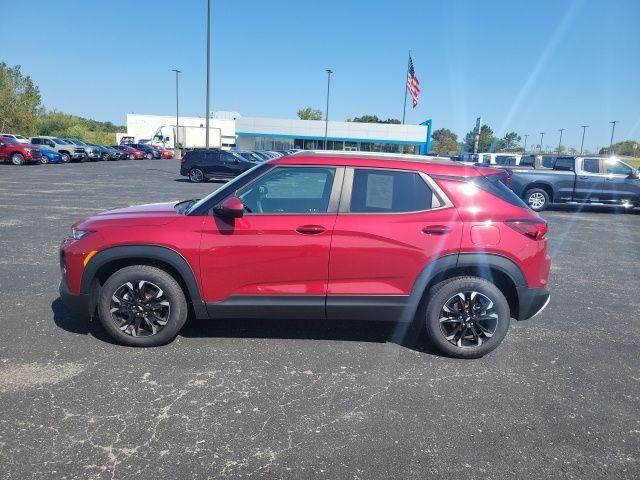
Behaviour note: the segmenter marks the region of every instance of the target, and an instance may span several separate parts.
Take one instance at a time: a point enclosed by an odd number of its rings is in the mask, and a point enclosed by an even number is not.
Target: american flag
[[[412,97],[412,104],[414,109],[418,104],[418,98],[420,91],[420,84],[418,79],[415,73],[413,62],[411,56],[409,56],[408,76],[407,81],[407,88],[410,93]]]

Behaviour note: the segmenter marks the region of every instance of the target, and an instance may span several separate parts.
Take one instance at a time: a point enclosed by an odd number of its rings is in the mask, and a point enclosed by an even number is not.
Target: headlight
[[[72,228],[72,233],[71,237],[76,240],[79,240],[92,233],[94,233],[94,231],[82,230],[74,228]]]

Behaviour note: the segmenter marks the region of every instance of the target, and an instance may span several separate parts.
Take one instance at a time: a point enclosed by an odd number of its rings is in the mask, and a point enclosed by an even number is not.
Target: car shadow
[[[82,335],[90,335],[99,340],[112,344],[116,344],[106,333],[98,323],[97,319],[79,316],[73,313],[65,307],[60,298],[58,298],[52,302],[51,307],[53,314],[54,323],[60,328],[71,333]]]
[[[413,324],[406,324],[394,322],[374,322],[349,320],[343,321],[276,320],[270,319],[190,319],[180,333],[181,336],[191,338],[213,337],[255,339],[281,339],[339,341],[345,341],[375,343],[393,343],[418,352],[438,356],[442,355],[433,348],[426,337],[425,331]]]
[[[392,322],[342,321],[326,321],[255,319],[196,319],[190,317],[179,335],[188,338],[202,338],[277,339],[366,342],[371,343],[393,343],[418,352],[436,356],[442,356],[429,343],[423,330],[412,324]],[[110,344],[117,344],[103,329],[96,318],[89,319],[74,314],[64,306],[59,297],[50,304],[55,324],[60,328],[71,333],[90,336]]]

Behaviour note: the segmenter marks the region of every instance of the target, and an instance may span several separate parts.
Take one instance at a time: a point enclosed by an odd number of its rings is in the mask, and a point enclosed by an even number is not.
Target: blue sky
[[[212,110],[238,110],[242,115],[294,118],[298,109],[308,105],[324,110],[326,89],[326,68],[333,69],[330,116],[334,121],[364,114],[401,118],[407,57],[410,48],[422,89],[418,108],[407,107],[407,123],[418,123],[432,117],[435,128],[446,127],[461,135],[471,129],[478,114],[498,135],[510,130],[530,134],[528,143],[538,143],[540,132],[546,132],[544,144],[557,145],[559,128],[566,128],[562,144],[579,147],[582,124],[590,125],[584,146],[592,150],[609,144],[610,120],[620,120],[615,138],[640,140],[640,27],[640,0],[567,0],[507,1],[407,0],[399,2],[352,0],[212,1]],[[181,68],[181,115],[203,115],[205,102],[206,0],[111,0],[107,1],[65,0],[57,1],[8,1],[2,6],[3,28],[0,43],[0,61],[21,67],[37,81],[46,107],[97,119],[124,123],[126,113],[175,114],[174,68]]]

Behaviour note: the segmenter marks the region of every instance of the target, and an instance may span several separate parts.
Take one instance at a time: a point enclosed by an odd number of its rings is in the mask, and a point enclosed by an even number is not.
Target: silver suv
[[[102,158],[102,153],[100,149],[87,144],[80,140],[75,138],[63,138],[62,140],[69,142],[75,145],[80,148],[84,149],[88,160],[92,161],[101,160]]]
[[[53,136],[39,136],[30,138],[29,143],[36,145],[45,145],[51,148],[61,154],[63,162],[67,163],[71,161],[77,161],[84,162],[87,157],[87,155],[84,148],[78,146],[72,143]]]

